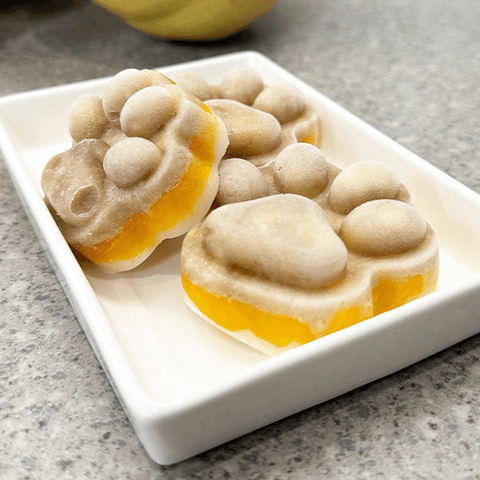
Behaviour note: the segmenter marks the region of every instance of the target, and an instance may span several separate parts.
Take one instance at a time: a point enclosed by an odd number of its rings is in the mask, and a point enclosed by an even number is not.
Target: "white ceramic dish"
[[[342,168],[355,161],[374,158],[392,165],[415,195],[417,208],[436,227],[441,243],[440,285],[437,292],[414,302],[270,359],[221,333],[197,317],[184,305],[179,273],[180,239],[165,242],[145,264],[131,272],[111,276],[100,272],[90,264],[79,264],[64,240],[43,203],[39,179],[44,165],[51,156],[68,148],[70,143],[66,121],[67,110],[79,96],[89,93],[101,95],[109,79],[102,79],[14,95],[0,99],[0,143],[6,162],[28,214],[77,314],[82,326],[148,453],[159,464],[174,463],[396,371],[439,351],[480,331],[480,198],[474,193],[344,110],[265,57],[255,52],[245,52],[160,69],[168,76],[180,71],[195,71],[215,83],[231,68],[247,65],[257,69],[268,83],[290,83],[300,88],[316,107],[323,120],[323,142],[321,147],[328,159]]]

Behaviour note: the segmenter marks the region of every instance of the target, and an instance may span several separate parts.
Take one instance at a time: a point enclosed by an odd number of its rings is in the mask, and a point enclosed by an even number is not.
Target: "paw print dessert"
[[[229,144],[224,158],[239,158],[247,160],[257,166],[264,165],[273,159],[288,145],[301,142],[319,145],[321,125],[318,115],[313,107],[309,105],[301,91],[293,85],[284,84],[267,86],[258,72],[248,67],[240,67],[227,72],[218,85],[210,85],[198,74],[180,74],[173,78],[186,89],[199,96],[222,120],[226,125],[229,137]]]
[[[228,202],[210,212],[203,222],[188,233],[183,243],[181,259],[182,279],[188,305],[208,321],[230,335],[268,354],[274,354],[306,343],[402,305],[435,290],[439,266],[439,250],[437,237],[432,227],[414,208],[412,196],[390,167],[377,161],[357,162],[342,170],[327,161],[316,147],[304,144],[296,144],[288,147],[274,160],[264,167],[257,168],[267,182],[268,192],[260,198],[249,198],[242,189],[246,200]]]
[[[68,117],[69,130],[73,141],[72,148],[52,158],[43,171],[42,184],[47,204],[69,244],[89,259],[108,271],[116,272],[131,269],[143,262],[163,239],[181,235],[186,232],[206,214],[214,199],[218,188],[218,164],[225,152],[228,142],[227,132],[222,121],[199,99],[156,71],[128,69],[121,72],[112,79],[102,97],[88,96],[80,98],[72,107]]]

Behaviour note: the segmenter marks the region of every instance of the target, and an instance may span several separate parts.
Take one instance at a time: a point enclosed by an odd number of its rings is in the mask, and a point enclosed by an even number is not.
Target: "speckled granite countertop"
[[[146,455],[85,337],[21,205],[2,160],[0,170],[0,479],[258,479],[443,479],[466,480],[480,479],[480,336],[476,336],[400,372],[173,466],[158,466]],[[447,1],[443,0],[387,0],[381,3],[364,0],[280,0],[275,9],[241,34],[218,43],[167,43],[137,32],[93,4],[80,0],[69,6],[60,0],[43,2],[43,6],[12,7],[16,2],[2,2],[0,9],[0,95],[112,75],[127,67],[150,68],[244,50],[258,50],[407,148],[480,193],[480,3],[476,0]]]

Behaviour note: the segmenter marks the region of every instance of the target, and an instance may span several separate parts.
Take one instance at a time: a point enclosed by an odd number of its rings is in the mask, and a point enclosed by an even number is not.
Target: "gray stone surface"
[[[35,479],[256,479],[433,479],[480,480],[480,336],[476,336],[407,369],[233,441],[177,465],[159,467],[147,457],[95,357],[28,220],[2,161],[0,170],[0,479]],[[126,67],[151,68],[243,50],[260,51],[396,141],[480,193],[480,3],[476,0],[387,0],[383,1],[353,0],[280,0],[275,9],[241,34],[218,43],[167,43],[133,30],[115,16],[84,0],[69,4],[60,0],[25,4],[9,1],[0,3],[0,95],[111,75]]]

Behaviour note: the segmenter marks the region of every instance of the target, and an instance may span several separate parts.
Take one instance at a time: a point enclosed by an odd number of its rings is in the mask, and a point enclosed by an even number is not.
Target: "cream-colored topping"
[[[253,104],[256,98],[264,88],[263,80],[259,73],[255,70],[247,67],[240,67],[230,71],[224,76],[220,85],[220,93],[223,99],[227,99],[234,100],[249,106]]]
[[[215,200],[221,205],[232,203],[242,202],[266,196],[269,194],[269,188],[266,180],[258,168],[248,161],[243,159],[234,158],[223,160],[219,165],[219,189]]]
[[[136,92],[151,85],[151,80],[141,71],[134,69],[128,69],[120,72],[112,78],[107,87],[103,97],[103,108],[108,119],[117,126],[119,126],[119,115],[126,101]]]
[[[149,138],[161,129],[172,116],[176,113],[177,107],[177,102],[170,91],[163,87],[159,86],[149,86],[133,94],[125,103],[121,111],[120,118],[120,122],[121,128],[126,135],[130,137],[139,137]]]
[[[102,97],[91,95],[86,95],[79,98],[72,107],[69,112],[68,117],[69,132],[74,142],[78,142],[86,138],[101,138],[109,122],[102,107]]]
[[[329,196],[329,206],[334,210],[344,214],[348,213],[361,204],[371,200],[380,199],[396,199],[400,192],[401,183],[393,170],[386,164],[375,161],[361,161],[351,165],[345,169],[336,177],[331,186]]]
[[[158,168],[161,158],[161,152],[155,144],[148,140],[140,137],[132,137],[121,141],[112,146],[106,153],[103,162],[103,167],[106,175],[117,187],[124,188],[131,187],[138,184],[154,171]]]
[[[281,84],[267,87],[258,95],[253,104],[253,107],[271,114],[276,117],[281,124],[289,122],[299,117],[306,110],[306,101],[304,96],[300,90],[294,86]]]
[[[340,229],[340,235],[348,248],[353,251],[367,255],[378,256],[399,254],[414,249],[424,240],[427,228],[427,223],[412,206],[400,201],[388,199],[384,200],[376,200],[367,202],[357,207],[346,216]]]
[[[274,149],[280,143],[281,127],[278,121],[271,115],[240,103],[233,100],[216,99],[205,102],[222,120],[225,124],[227,129],[230,143],[226,151],[227,156],[245,158],[256,155],[267,153]]]
[[[246,202],[227,205],[220,207],[209,214],[202,226],[203,245],[207,253],[220,263],[249,271],[278,283],[309,289],[325,287],[336,282],[344,275],[348,251],[330,226],[322,209],[312,201],[301,196],[293,195],[276,195]]]
[[[304,143],[298,143],[289,146],[282,150],[274,162],[273,170],[275,182],[280,192],[287,193],[293,193],[305,196],[311,198],[318,196],[325,188],[328,182],[328,165],[326,160],[321,151],[316,147],[312,145]]]

